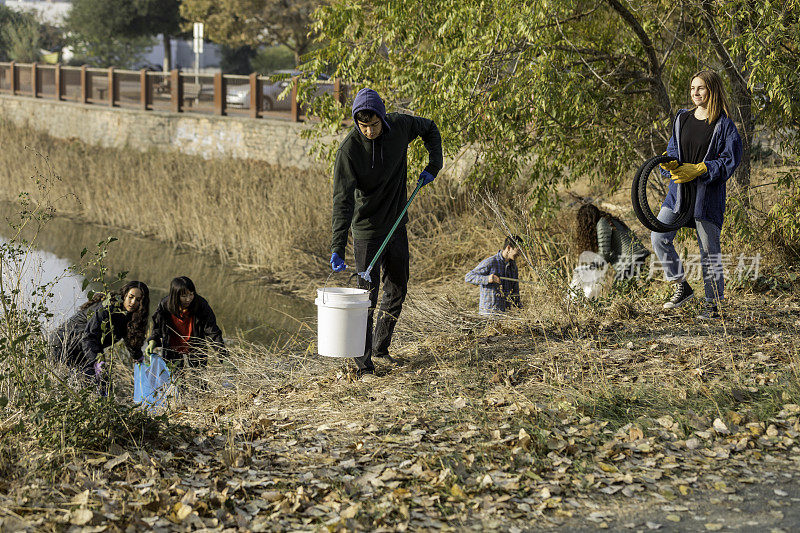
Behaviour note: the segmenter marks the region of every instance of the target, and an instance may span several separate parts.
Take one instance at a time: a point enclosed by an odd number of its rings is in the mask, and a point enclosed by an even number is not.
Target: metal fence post
[[[298,92],[299,76],[292,77],[291,102],[291,120],[295,122],[300,122],[300,107],[297,100]]]
[[[250,91],[250,118],[258,118],[260,110],[261,99],[260,96],[260,85],[257,73],[251,73],[249,81]]]
[[[182,107],[183,91],[182,80],[178,69],[172,69],[170,72],[171,107],[173,112],[178,113],[182,112]]]
[[[12,95],[16,94],[18,86],[18,82],[16,72],[16,65],[15,61],[10,61],[10,90]]]
[[[114,72],[114,67],[108,67],[108,100],[110,107],[114,107],[115,97],[115,85],[114,81],[115,77]]]
[[[226,115],[226,82],[223,73],[215,73],[214,78],[214,111],[216,115],[222,116]]]
[[[61,65],[60,63],[55,65],[54,74],[54,83],[55,97],[56,101],[61,101],[63,92],[63,85]]]
[[[37,72],[38,70],[36,61],[31,66],[31,96],[34,98],[38,98],[39,89],[38,82],[38,77]]]

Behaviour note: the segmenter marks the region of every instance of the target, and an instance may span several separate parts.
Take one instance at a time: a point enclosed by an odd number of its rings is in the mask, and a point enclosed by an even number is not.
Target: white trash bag
[[[576,299],[581,295],[587,299],[595,299],[604,295],[608,289],[607,276],[608,268],[608,264],[601,255],[589,251],[585,251],[580,254],[577,267],[575,267],[572,280],[569,287],[569,295],[572,299]]]

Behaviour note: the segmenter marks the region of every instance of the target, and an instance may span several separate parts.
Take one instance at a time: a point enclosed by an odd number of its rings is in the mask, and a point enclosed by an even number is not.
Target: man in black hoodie
[[[358,272],[364,272],[406,204],[407,198],[407,145],[420,136],[429,154],[428,164],[418,177],[423,185],[431,182],[442,168],[443,162],[440,132],[432,120],[399,113],[386,113],[384,103],[373,89],[362,89],[355,97],[352,108],[354,127],[339,146],[334,167],[331,262],[334,272],[346,268],[344,259],[348,230],[352,227],[354,253]],[[371,306],[368,315],[365,355],[356,359],[359,377],[375,373],[371,356],[389,358],[391,338],[406,295],[409,276],[409,254],[406,226],[409,217],[405,215],[371,272],[372,283],[359,278],[359,287],[370,290]],[[373,315],[377,302],[379,280],[383,281],[383,297],[373,337]]]

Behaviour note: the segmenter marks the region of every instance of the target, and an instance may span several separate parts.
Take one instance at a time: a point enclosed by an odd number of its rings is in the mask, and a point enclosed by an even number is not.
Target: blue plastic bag
[[[169,395],[171,387],[171,375],[164,360],[158,355],[152,354],[150,357],[150,364],[143,363],[135,363],[134,368],[134,403],[144,403],[150,408],[166,406],[166,401]]]

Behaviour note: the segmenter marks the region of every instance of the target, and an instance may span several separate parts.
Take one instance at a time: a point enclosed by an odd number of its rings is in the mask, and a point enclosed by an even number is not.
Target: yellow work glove
[[[151,355],[154,351],[156,346],[156,344],[155,340],[150,340],[147,345],[145,352],[147,355]]]
[[[696,164],[683,164],[671,171],[672,177],[671,179],[676,183],[680,184],[689,182],[706,173],[707,172],[707,168],[704,162]]]
[[[670,172],[678,167],[681,164],[676,160],[672,160],[674,161],[669,161],[661,164],[658,166],[664,170]],[[663,155],[667,155],[667,154],[666,150],[663,154]]]

